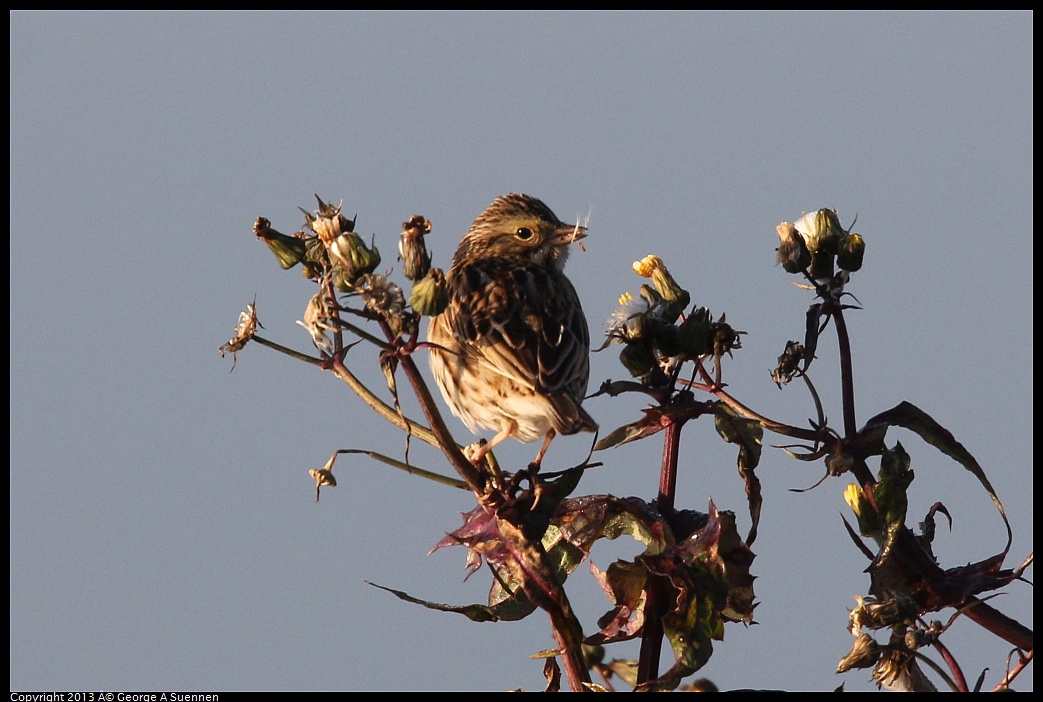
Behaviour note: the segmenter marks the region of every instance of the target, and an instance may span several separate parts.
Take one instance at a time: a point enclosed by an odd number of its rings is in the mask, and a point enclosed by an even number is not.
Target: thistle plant
[[[553,469],[551,453],[540,469],[502,464],[488,447],[457,445],[416,359],[430,352],[421,335],[422,317],[440,315],[450,301],[444,269],[435,267],[425,241],[433,224],[418,214],[405,221],[398,241],[404,288],[383,271],[376,242],[365,243],[341,208],[320,200],[300,231],[286,236],[258,217],[253,229],[285,270],[299,266],[313,287],[298,323],[308,331],[312,349],[300,351],[261,336],[256,301],[241,314],[233,337],[220,350],[236,357],[248,343],[256,343],[335,374],[361,400],[406,435],[438,448],[445,464],[425,467],[411,464],[407,447],[401,457],[366,448],[335,449],[322,469],[310,469],[317,501],[322,488],[335,488],[334,465],[339,454],[360,454],[443,487],[471,491],[476,502],[462,524],[433,547],[465,546],[471,574],[486,566],[492,577],[486,603],[444,606],[389,587],[379,586],[406,602],[465,616],[477,622],[518,620],[543,610],[555,645],[542,653],[548,691],[565,685],[573,690],[714,690],[709,680],[693,680],[730,624],[754,621],[754,545],[764,499],[757,472],[767,432],[786,442],[778,448],[797,461],[822,461],[826,475],[817,489],[835,489],[852,514],[842,524],[867,562],[868,584],[845,623],[854,638],[851,651],[838,651],[837,673],[866,668],[881,687],[907,690],[980,689],[983,677],[970,682],[943,642],[951,626],[976,625],[1009,644],[1015,652],[997,689],[1006,689],[1033,657],[1032,631],[987,603],[989,594],[1012,585],[1032,562],[1031,553],[1015,567],[1006,567],[1011,531],[999,497],[970,451],[925,411],[905,401],[858,424],[846,313],[859,308],[847,288],[864,263],[865,240],[842,225],[838,213],[824,208],[778,226],[777,262],[812,299],[805,314],[801,339],[786,341],[770,378],[781,388],[799,380],[818,411],[811,428],[763,415],[740,400],[724,379],[746,333],[695,301],[658,256],[648,256],[632,265],[642,282],[636,293],[624,292],[600,350],[619,349],[622,379],[605,381],[593,395],[613,397],[636,394],[647,402],[638,418],[605,434],[582,464]],[[907,492],[913,478],[913,453],[900,443],[888,444],[885,436],[892,426],[909,430],[924,441],[916,450],[936,451],[971,473],[992,500],[1009,536],[1003,551],[958,567],[940,564],[931,551],[938,514],[953,519],[940,501],[911,528]],[[720,438],[734,447],[739,475],[747,494],[748,530],[740,535],[735,514],[709,501],[705,513],[675,504],[681,431],[690,421],[712,421]],[[662,438],[659,481],[646,496],[581,495],[578,491],[585,471],[611,463],[613,447],[657,436]],[[575,614],[564,586],[599,540],[631,536],[638,552],[592,572],[610,602],[596,624],[584,626]],[[810,373],[819,345],[834,337],[839,350],[842,427],[830,426]],[[358,343],[372,346],[387,387],[369,388],[347,364],[347,351]],[[642,643],[637,661],[610,657],[611,644],[636,639]],[[398,399],[404,387],[414,395],[424,417],[407,418]],[[663,640],[670,644],[674,662],[667,670],[659,670]],[[932,621],[930,614],[949,609],[956,612],[947,622]]]

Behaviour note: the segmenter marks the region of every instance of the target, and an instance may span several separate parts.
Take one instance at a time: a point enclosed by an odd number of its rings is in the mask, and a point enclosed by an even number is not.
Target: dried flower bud
[[[879,663],[873,673],[872,677],[878,684],[891,691],[900,692],[937,692],[937,688],[920,668],[913,653],[901,650],[895,646],[896,642],[893,640],[889,643],[893,646],[883,651]]]
[[[414,331],[415,316],[406,313],[406,305],[404,293],[398,285],[382,274],[367,274],[358,279],[357,288],[365,302],[366,309],[381,315],[388,325],[396,335]]]
[[[353,232],[348,232],[338,236],[328,244],[329,257],[336,271],[342,273],[343,277],[342,282],[353,287],[363,275],[372,273],[380,263],[381,259],[377,247],[371,243],[371,247],[367,247],[359,235]]]
[[[233,354],[233,370],[237,359],[237,353],[254,337],[257,328],[263,328],[258,319],[256,312],[256,299],[253,303],[249,304],[244,312],[240,313],[234,336],[225,344],[220,347],[219,352],[223,358],[227,351]]]
[[[425,316],[435,316],[442,313],[448,305],[449,299],[448,287],[443,271],[439,268],[431,268],[425,276],[414,284],[410,294],[410,306],[418,313]]]
[[[316,482],[316,502],[319,502],[320,498],[320,489],[324,486],[336,486],[337,484],[335,479],[330,471],[322,469],[310,469],[309,473]]]
[[[715,356],[721,356],[727,352],[730,356],[732,350],[741,348],[741,343],[740,336],[746,332],[734,330],[725,320],[726,315],[722,314],[721,318],[716,322],[711,322],[709,335]]]
[[[343,233],[352,232],[356,221],[347,218],[341,212],[343,203],[337,206],[324,202],[317,194],[318,208],[315,214],[309,213],[301,208],[305,215],[306,225],[315,232],[323,243],[329,246],[331,242]]]
[[[845,271],[852,272],[858,271],[862,267],[865,249],[865,243],[861,236],[857,234],[849,234],[841,237],[838,244],[837,263],[838,267]]]
[[[407,222],[403,223],[403,230],[400,236],[399,249],[399,257],[403,264],[403,274],[412,281],[418,281],[426,276],[431,264],[431,258],[426,248],[424,236],[431,232],[431,223],[420,215],[415,215]]]
[[[804,238],[797,231],[793,224],[788,222],[781,222],[776,229],[780,239],[780,243],[777,249],[777,262],[781,264],[787,273],[796,274],[806,270],[811,262],[811,256]]]
[[[331,308],[332,301],[323,290],[312,297],[305,311],[303,320],[298,320],[297,324],[303,327],[309,332],[316,347],[330,354],[333,354],[333,343],[327,335],[327,331],[336,331],[338,327],[329,323],[332,317]]]
[[[256,236],[264,241],[273,253],[283,270],[291,268],[302,260],[305,256],[307,248],[305,240],[283,234],[271,228],[270,220],[259,216],[255,221],[253,231]]]
[[[857,637],[851,650],[838,664],[836,673],[843,673],[856,668],[868,668],[874,666],[880,658],[881,652],[879,644],[868,634],[862,634]]]
[[[787,342],[786,347],[782,355],[777,358],[777,365],[770,375],[779,388],[791,381],[793,377],[797,376],[800,372],[799,365],[804,356],[805,350],[804,345],[792,340]]]
[[[316,502],[319,502],[320,494],[320,488],[324,486],[337,486],[336,480],[332,473],[333,466],[337,456],[342,451],[334,452],[332,457],[322,469],[310,469],[309,474],[316,482]]]
[[[901,624],[906,624],[914,622],[918,614],[918,608],[915,600],[905,595],[896,595],[892,599],[884,600],[878,600],[872,597],[864,598],[860,596],[853,597],[859,605],[849,615],[851,634],[856,637],[863,627],[868,629],[877,630]]]

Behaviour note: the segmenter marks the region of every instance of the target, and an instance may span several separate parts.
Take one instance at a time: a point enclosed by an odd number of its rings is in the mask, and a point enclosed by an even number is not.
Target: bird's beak
[[[555,233],[551,241],[555,246],[566,246],[572,243],[580,240],[586,237],[586,227],[577,224],[575,225],[563,225],[555,230]]]

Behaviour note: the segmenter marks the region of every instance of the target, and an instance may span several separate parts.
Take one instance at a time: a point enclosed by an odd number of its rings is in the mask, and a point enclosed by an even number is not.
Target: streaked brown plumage
[[[447,405],[475,434],[482,428],[498,432],[474,459],[479,464],[487,451],[509,436],[524,442],[545,438],[535,462],[537,466],[554,435],[596,430],[597,424],[581,406],[589,378],[589,332],[577,293],[563,272],[571,243],[586,236],[584,227],[562,223],[544,203],[527,195],[511,194],[497,198],[476,220],[458,246],[448,277],[450,301],[446,311],[432,319],[428,332],[433,373]]]

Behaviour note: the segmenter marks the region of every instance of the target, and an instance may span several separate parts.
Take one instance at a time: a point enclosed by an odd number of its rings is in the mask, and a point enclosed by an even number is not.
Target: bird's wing
[[[451,280],[453,298],[459,302],[459,308],[452,320],[453,333],[467,352],[489,368],[548,396],[564,394],[577,403],[585,393],[589,374],[589,331],[575,289],[564,275],[527,263],[501,258],[487,258],[462,267]]]

